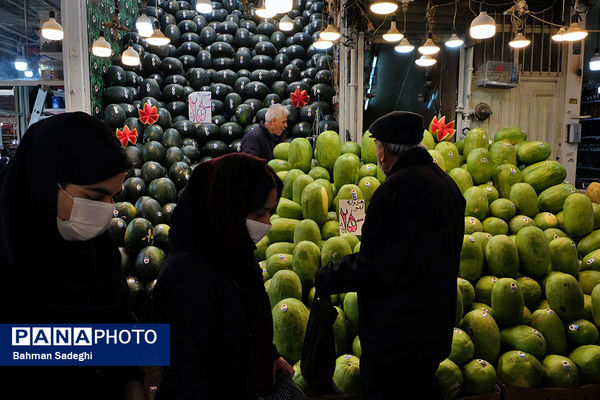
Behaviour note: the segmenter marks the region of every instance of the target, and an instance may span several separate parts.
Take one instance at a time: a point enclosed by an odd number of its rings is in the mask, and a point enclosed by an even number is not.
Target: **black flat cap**
[[[374,138],[383,142],[399,144],[417,144],[422,141],[424,128],[422,116],[413,112],[401,111],[393,111],[375,120],[369,127],[369,131]]]

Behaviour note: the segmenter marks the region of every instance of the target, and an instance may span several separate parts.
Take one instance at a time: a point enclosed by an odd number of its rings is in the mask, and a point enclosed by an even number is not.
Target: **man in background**
[[[268,109],[265,115],[265,122],[253,128],[243,137],[241,149],[243,152],[251,154],[269,161],[273,159],[273,150],[275,146],[283,141],[283,133],[287,126],[287,118],[288,112],[284,105],[278,104],[272,104]]]

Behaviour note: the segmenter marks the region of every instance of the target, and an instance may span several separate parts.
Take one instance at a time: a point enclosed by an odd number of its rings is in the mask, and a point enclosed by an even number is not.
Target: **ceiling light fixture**
[[[405,36],[400,42],[400,43],[393,48],[397,52],[404,54],[412,52],[414,50],[414,46],[409,43],[408,39]]]
[[[450,38],[445,42],[445,46],[449,48],[456,48],[461,46],[464,44],[464,40],[460,38],[456,35],[456,27],[455,25],[457,12],[458,10],[458,0],[455,0],[455,8],[453,18],[453,32]]]
[[[341,35],[333,26],[331,23],[328,23],[327,28],[323,31],[320,32],[319,37],[321,39],[332,42],[340,39]]]
[[[94,41],[92,48],[92,54],[98,57],[106,58],[112,56],[112,49],[110,43],[105,39],[103,30],[101,30],[99,38]]]
[[[383,35],[383,39],[387,41],[388,42],[397,42],[401,41],[404,37],[404,34],[398,31],[396,27],[396,21],[391,21],[391,25],[389,30],[384,34]]]
[[[265,0],[265,8],[266,8],[273,11],[277,14],[286,13],[292,10],[293,6],[293,0]]]
[[[197,12],[204,14],[206,14],[211,13],[213,8],[212,3],[210,0],[196,0],[196,4],[195,8]]]
[[[153,33],[153,29],[152,20],[144,13],[143,13],[137,18],[136,23],[136,28],[140,36],[146,38],[146,37],[150,37]]]
[[[423,45],[418,48],[419,53],[423,55],[432,55],[436,54],[440,51],[440,47],[435,44],[432,39],[432,33],[430,32],[429,31],[427,35],[428,37],[426,41]]]
[[[317,49],[322,50],[326,50],[334,46],[332,41],[325,40],[321,38],[320,38],[312,44]]]
[[[49,13],[49,19],[42,24],[41,31],[42,37],[48,40],[57,41],[62,40],[64,36],[63,27],[57,22],[55,18],[55,13],[53,9]]]
[[[394,1],[376,0],[371,3],[369,8],[372,12],[377,14],[384,15],[390,14],[394,12],[398,9],[398,4]]]
[[[437,62],[435,58],[433,58],[429,55],[424,55],[420,57],[422,58],[417,59],[415,62],[418,66],[425,67],[433,66]]]
[[[551,37],[553,41],[560,42],[564,41],[564,34],[566,33],[566,29],[563,27],[562,27]]]
[[[273,18],[276,14],[276,12],[271,9],[269,9],[264,6],[262,8],[258,8],[256,9],[255,14],[262,18],[266,18],[265,19],[269,18]]]
[[[594,56],[590,59],[589,63],[589,67],[591,71],[599,71],[600,69],[600,53],[598,48],[596,48]]]
[[[28,66],[28,64],[26,60],[22,57],[18,57],[15,59],[14,66],[15,64],[15,69],[19,71],[23,71],[27,70]]]
[[[583,39],[587,37],[588,33],[588,31],[581,28],[577,22],[572,22],[568,29],[566,31],[563,35],[563,40],[566,41],[572,42],[573,41],[578,41]]]
[[[28,78],[34,77],[33,76],[33,71],[29,70],[25,70],[27,71],[24,71],[24,76]]]
[[[513,40],[509,42],[509,46],[519,49],[520,48],[524,48],[528,46],[531,42],[531,41],[524,36],[522,32],[518,32],[518,33]]]
[[[140,57],[138,53],[134,50],[132,46],[132,42],[130,40],[130,42],[127,49],[122,53],[122,55],[121,59],[123,64],[129,66],[136,66],[140,64]]]
[[[470,36],[475,39],[485,39],[490,38],[494,36],[496,32],[496,26],[494,18],[493,18],[486,13],[486,3],[482,2],[480,5],[480,12],[478,16],[472,21],[470,28]]]
[[[289,31],[293,30],[294,26],[292,19],[287,15],[284,15],[284,17],[280,19],[278,26],[281,31]]]
[[[150,37],[146,38],[146,42],[151,45],[156,46],[164,46],[169,44],[171,40],[167,37],[160,31],[159,26],[159,22],[155,20],[154,25],[154,29],[153,33]]]

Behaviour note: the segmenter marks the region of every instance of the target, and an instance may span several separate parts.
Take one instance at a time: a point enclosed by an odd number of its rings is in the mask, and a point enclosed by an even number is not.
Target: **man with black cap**
[[[364,399],[401,398],[415,391],[419,399],[440,399],[435,377],[438,366],[450,353],[455,320],[457,288],[456,281],[463,238],[465,201],[459,189],[452,179],[434,163],[427,150],[420,144],[424,130],[422,116],[410,112],[396,111],[380,117],[368,129],[376,140],[376,152],[379,165],[387,177],[371,198],[362,230],[362,244],[359,252],[345,257],[320,269],[315,276],[317,295],[358,291],[359,321],[358,332],[362,347],[361,376]]]

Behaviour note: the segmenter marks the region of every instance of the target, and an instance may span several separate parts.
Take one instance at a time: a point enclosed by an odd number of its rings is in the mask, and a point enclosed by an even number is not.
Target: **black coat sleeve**
[[[249,132],[242,141],[241,150],[242,152],[254,155],[261,158],[264,158],[264,155],[257,137],[256,136],[255,132]]]
[[[371,287],[384,287],[387,283],[394,282],[403,271],[407,252],[412,245],[412,235],[410,226],[419,223],[420,216],[412,211],[415,200],[414,196],[410,196],[380,187],[371,200],[363,227],[362,243],[359,252],[345,257],[335,263],[331,263],[319,270],[315,277],[315,284],[318,291],[323,294],[330,293],[342,293],[359,290]],[[396,225],[399,221],[406,221],[402,226]]]

